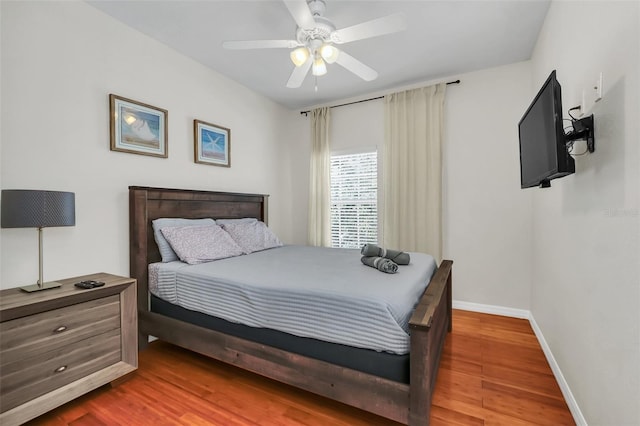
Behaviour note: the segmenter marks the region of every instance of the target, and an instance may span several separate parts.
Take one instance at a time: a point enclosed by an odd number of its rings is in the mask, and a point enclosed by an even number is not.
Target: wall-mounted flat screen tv
[[[571,174],[575,172],[575,163],[568,151],[566,138],[563,128],[561,87],[556,78],[555,69],[549,76],[537,94],[519,122],[520,165],[521,169],[521,188],[538,187],[549,187],[551,180]]]

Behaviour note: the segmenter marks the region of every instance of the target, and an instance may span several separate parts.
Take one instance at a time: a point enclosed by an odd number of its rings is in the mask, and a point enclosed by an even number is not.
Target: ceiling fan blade
[[[343,67],[361,78],[366,81],[371,81],[377,78],[378,74],[377,72],[363,63],[343,51],[340,51],[336,60],[336,62]]]
[[[224,41],[222,45],[224,49],[232,49],[236,50],[253,49],[276,48],[295,48],[300,45],[297,41],[293,40],[250,40],[246,41]]]
[[[396,32],[402,31],[406,29],[405,16],[401,13],[391,15],[376,19],[334,31],[331,35],[331,40],[335,43],[340,44],[379,36]]]
[[[307,29],[314,28],[316,24],[312,14],[310,10],[306,0],[283,0],[285,4],[296,23],[300,28]]]
[[[295,67],[288,81],[286,86],[289,88],[297,88],[301,86],[313,62],[310,57],[304,64],[298,67]]]

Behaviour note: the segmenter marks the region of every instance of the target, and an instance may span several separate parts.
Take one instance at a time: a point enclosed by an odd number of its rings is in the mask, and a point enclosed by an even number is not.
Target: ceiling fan
[[[325,0],[283,0],[290,13],[297,24],[296,40],[267,40],[227,41],[223,42],[223,49],[247,49],[286,48],[293,49],[290,54],[291,59],[295,67],[287,82],[287,88],[297,88],[301,86],[310,69],[315,77],[325,75],[327,71],[326,63],[336,63],[368,82],[375,79],[379,76],[376,71],[335,46],[336,45],[379,36],[404,30],[406,26],[404,16],[400,13],[368,21],[341,29],[336,29],[334,24],[323,16],[326,8]]]

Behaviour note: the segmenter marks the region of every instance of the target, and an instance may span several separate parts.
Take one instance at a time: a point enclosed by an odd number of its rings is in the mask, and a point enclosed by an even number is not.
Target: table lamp
[[[27,292],[32,292],[60,287],[60,282],[44,282],[43,277],[43,228],[47,227],[70,226],[75,226],[75,194],[71,192],[32,190],[1,190],[1,228],[38,228],[39,244],[39,277],[37,284],[24,287],[20,289]]]

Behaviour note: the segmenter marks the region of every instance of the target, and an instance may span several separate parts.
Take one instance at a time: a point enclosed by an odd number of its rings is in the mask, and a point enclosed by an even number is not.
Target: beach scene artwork
[[[148,113],[123,106],[121,109],[121,143],[158,150],[160,147],[160,117],[155,114]]]
[[[204,128],[201,129],[202,151],[202,156],[209,159],[223,161],[226,159],[226,135]]]
[[[110,114],[111,150],[167,158],[167,148],[168,144],[167,135],[167,117],[168,113],[166,110],[110,94]]]
[[[225,128],[195,120],[196,140],[196,163],[207,163],[216,165],[229,166],[230,130]]]

